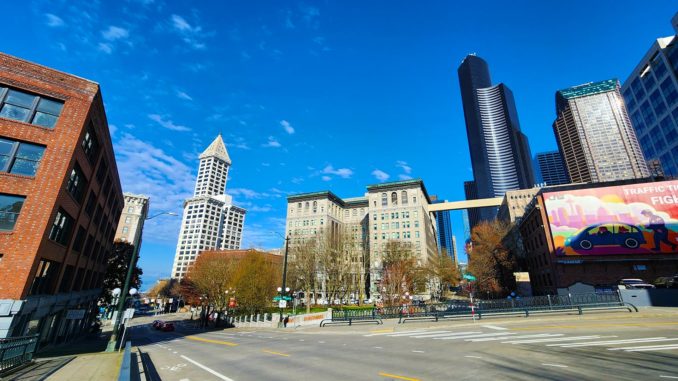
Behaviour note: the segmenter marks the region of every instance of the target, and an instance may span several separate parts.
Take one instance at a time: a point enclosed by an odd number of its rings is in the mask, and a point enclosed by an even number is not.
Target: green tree
[[[271,306],[272,299],[277,293],[277,285],[279,280],[280,266],[275,265],[262,253],[252,250],[240,259],[233,274],[233,284],[236,290],[236,298],[238,306],[238,311],[247,314],[253,314],[265,312],[267,308]]]
[[[107,268],[103,282],[101,299],[103,303],[110,304],[112,300],[111,291],[116,288],[122,289],[129,267],[131,259],[135,249],[131,243],[124,241],[116,241],[113,245],[113,250],[111,254],[107,259]],[[141,285],[141,277],[143,270],[137,264],[139,259],[138,256],[135,265],[130,283],[130,288],[135,288],[140,289]]]

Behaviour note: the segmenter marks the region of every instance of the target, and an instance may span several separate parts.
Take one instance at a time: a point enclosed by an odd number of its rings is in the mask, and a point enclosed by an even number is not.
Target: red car
[[[161,327],[165,322],[161,320],[156,320],[152,322],[152,327],[156,329],[160,329]]]
[[[160,330],[167,332],[174,331],[175,329],[174,324],[170,322],[165,322],[167,323],[163,323],[160,327]]]

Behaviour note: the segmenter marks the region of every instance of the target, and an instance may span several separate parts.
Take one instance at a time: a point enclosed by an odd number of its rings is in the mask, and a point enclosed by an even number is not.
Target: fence
[[[31,361],[37,344],[38,336],[28,336],[12,338],[6,338],[0,339],[0,373],[15,367]]]
[[[638,311],[636,307],[623,301],[618,293],[609,293],[605,294],[586,294],[542,296],[519,298],[488,300],[476,300],[472,302],[468,300],[455,300],[441,303],[414,305],[389,306],[364,310],[338,310],[332,312],[332,322],[351,322],[357,320],[378,320],[392,318],[398,318],[400,322],[416,319],[433,319],[437,320],[446,318],[467,317],[479,318],[483,316],[515,314],[523,314],[527,316],[534,313],[563,312],[573,311],[580,314],[587,310],[625,309]]]

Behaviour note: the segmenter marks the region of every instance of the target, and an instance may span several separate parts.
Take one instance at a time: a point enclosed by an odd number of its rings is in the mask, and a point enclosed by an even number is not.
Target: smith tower
[[[199,157],[200,163],[193,197],[185,201],[180,233],[171,275],[174,278],[183,278],[191,265],[202,251],[218,249],[240,249],[245,214],[246,210],[233,205],[231,196],[226,194],[226,184],[231,161],[220,134]]]
[[[461,92],[474,178],[474,183],[478,198],[487,198],[500,197],[510,190],[530,188],[534,183],[530,152],[527,137],[521,132],[514,100],[511,90],[502,83],[492,85],[487,63],[482,58],[469,54],[462,62],[458,69]],[[480,220],[492,220],[496,215],[496,208],[484,208],[479,210]]]

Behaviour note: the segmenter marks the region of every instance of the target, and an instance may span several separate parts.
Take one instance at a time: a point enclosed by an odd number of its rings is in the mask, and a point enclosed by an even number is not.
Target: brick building
[[[40,345],[64,341],[86,328],[97,309],[96,303],[104,276],[106,260],[111,251],[113,238],[123,206],[123,197],[99,85],[94,82],[0,53],[0,337],[40,334]]]
[[[605,183],[568,185],[542,188],[528,208],[521,221],[519,227],[525,251],[525,257],[519,259],[528,272],[533,291],[536,295],[607,291],[615,288],[620,280],[626,278],[639,278],[651,283],[659,276],[668,276],[678,273],[678,202],[678,181],[640,182],[636,180],[625,180]],[[668,232],[665,240],[660,240],[653,230],[653,222],[648,220],[650,215],[660,216]]]

